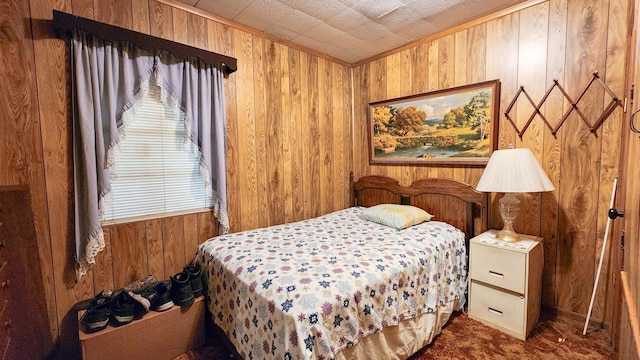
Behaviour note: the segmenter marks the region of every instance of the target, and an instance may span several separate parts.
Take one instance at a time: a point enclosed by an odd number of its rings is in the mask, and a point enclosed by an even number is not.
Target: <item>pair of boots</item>
[[[194,302],[195,298],[203,294],[203,290],[202,271],[199,264],[193,264],[185,267],[183,271],[178,273],[170,278],[171,282],[171,295],[173,302],[179,306],[189,306]]]

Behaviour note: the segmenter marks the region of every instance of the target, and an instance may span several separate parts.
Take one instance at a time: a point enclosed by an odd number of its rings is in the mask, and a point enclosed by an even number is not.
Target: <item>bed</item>
[[[397,180],[383,176],[366,176],[351,182],[351,207],[308,220],[214,237],[199,245],[195,259],[203,269],[207,282],[207,305],[213,321],[244,359],[405,359],[429,343],[439,333],[453,311],[461,309],[464,304],[467,285],[467,239],[486,230],[487,197],[466,184],[447,179],[422,179],[403,187]],[[381,204],[399,204],[417,207],[434,216],[431,220],[402,230],[363,219],[363,211]]]

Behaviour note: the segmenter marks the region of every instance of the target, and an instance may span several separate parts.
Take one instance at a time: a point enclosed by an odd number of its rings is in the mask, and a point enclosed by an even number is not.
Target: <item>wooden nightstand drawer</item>
[[[470,293],[473,298],[469,305],[469,313],[479,318],[503,328],[519,334],[524,332],[525,305],[525,301],[523,296],[504,291],[473,281],[472,280]]]
[[[470,275],[472,279],[523,294],[525,289],[526,254],[515,252],[509,250],[492,247],[474,243],[471,243],[470,258]]]

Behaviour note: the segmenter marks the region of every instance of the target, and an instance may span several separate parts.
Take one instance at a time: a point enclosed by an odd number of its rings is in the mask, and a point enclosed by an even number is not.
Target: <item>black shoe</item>
[[[185,271],[176,274],[175,276],[171,277],[171,286],[170,291],[172,299],[174,303],[180,306],[187,306],[193,303],[195,298],[190,284],[189,278],[189,274]]]
[[[149,300],[144,297],[140,294],[129,291],[128,294],[134,301],[134,309],[133,314],[135,319],[138,319],[145,315],[149,310],[151,306]]]
[[[193,294],[196,298],[203,294],[203,288],[202,273],[201,268],[199,264],[187,266],[183,270],[189,274],[189,279]]]
[[[159,312],[165,311],[170,309],[174,306],[174,302],[172,300],[169,288],[165,282],[158,282],[154,287],[156,298],[152,305],[152,310]]]
[[[113,319],[116,325],[123,325],[129,323],[133,320],[134,316],[135,301],[128,293],[124,291],[120,291],[113,302],[112,311]]]
[[[88,309],[81,317],[80,321],[85,327],[87,332],[96,332],[105,329],[108,325],[111,314],[111,310],[112,298],[110,292],[108,297],[103,291],[94,298],[90,300]]]

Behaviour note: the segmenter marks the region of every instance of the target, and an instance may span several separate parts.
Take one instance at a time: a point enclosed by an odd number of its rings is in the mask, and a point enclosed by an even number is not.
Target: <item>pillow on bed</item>
[[[381,204],[364,209],[361,213],[362,218],[400,230],[430,220],[433,216],[422,209],[409,205],[387,204]]]

